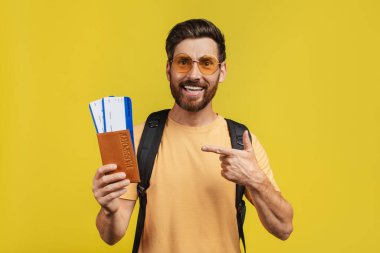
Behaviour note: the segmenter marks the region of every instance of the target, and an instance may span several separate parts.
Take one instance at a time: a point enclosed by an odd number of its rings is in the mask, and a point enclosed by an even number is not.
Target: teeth
[[[190,86],[184,86],[187,90],[198,91],[203,90],[203,88],[202,87]]]

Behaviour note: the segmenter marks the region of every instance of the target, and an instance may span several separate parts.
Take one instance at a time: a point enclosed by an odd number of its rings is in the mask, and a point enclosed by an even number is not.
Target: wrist
[[[103,207],[101,208],[103,213],[106,217],[110,217],[114,216],[117,212],[117,210],[114,211],[108,210],[105,208]]]
[[[266,176],[261,170],[260,173],[256,173],[255,177],[250,178],[246,186],[248,190],[252,191],[261,192],[268,188],[270,184],[269,180]]]

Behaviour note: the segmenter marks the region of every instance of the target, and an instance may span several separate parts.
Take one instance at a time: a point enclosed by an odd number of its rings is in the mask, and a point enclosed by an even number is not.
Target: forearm
[[[276,191],[267,177],[262,183],[258,184],[248,184],[246,187],[251,197],[250,200],[255,207],[258,213],[260,219],[265,228],[271,233],[282,240],[286,240],[290,235],[293,229],[292,224],[293,214],[293,210],[290,204],[282,197],[280,193]]]
[[[107,244],[112,245],[118,242],[124,235],[128,225],[128,221],[125,220],[125,218],[120,210],[119,210],[112,214],[106,211],[102,208],[101,208],[98,214],[96,221],[96,225],[101,237]]]

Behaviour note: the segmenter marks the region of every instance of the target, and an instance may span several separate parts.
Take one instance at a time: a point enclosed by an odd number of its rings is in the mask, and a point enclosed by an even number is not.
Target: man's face
[[[194,62],[191,70],[186,73],[177,73],[168,61],[166,71],[168,80],[170,83],[171,92],[177,104],[178,105],[185,110],[192,112],[197,112],[203,109],[207,106],[211,106],[210,102],[214,96],[218,87],[218,83],[224,81],[226,73],[226,66],[223,62],[214,74],[208,75],[202,74],[199,69],[198,64]],[[207,55],[216,57],[218,60],[218,50],[216,42],[209,38],[201,38],[197,39],[188,39],[184,40],[177,45],[174,52],[173,57],[179,54],[185,54],[189,56],[194,60],[197,60],[203,56]]]

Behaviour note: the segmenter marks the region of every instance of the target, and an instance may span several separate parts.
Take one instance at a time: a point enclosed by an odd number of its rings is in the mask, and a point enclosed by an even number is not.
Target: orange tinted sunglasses
[[[176,55],[173,59],[169,61],[176,72],[181,73],[187,73],[193,68],[194,62],[198,62],[198,67],[201,73],[205,75],[210,75],[216,72],[216,71],[219,67],[221,64],[216,57],[208,55],[205,55],[199,58],[199,60],[194,60],[188,55],[183,53],[179,53],[181,54]]]

